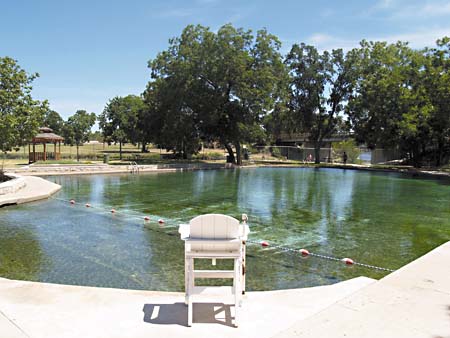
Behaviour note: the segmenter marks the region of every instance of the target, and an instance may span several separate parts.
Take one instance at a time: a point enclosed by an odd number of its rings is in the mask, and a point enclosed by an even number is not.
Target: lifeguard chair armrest
[[[185,240],[186,239],[189,237],[190,231],[190,225],[188,224],[180,224],[179,227],[178,231],[180,234],[181,239]]]

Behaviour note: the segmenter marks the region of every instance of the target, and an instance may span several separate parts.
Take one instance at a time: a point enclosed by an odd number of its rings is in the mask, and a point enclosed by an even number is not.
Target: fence
[[[255,160],[274,160],[272,159],[287,160],[299,161],[308,162],[315,162],[315,148],[306,148],[291,146],[260,146],[258,147],[252,148],[251,158]],[[320,153],[320,162],[333,162],[335,159],[338,163],[340,159],[334,157],[332,148],[321,148]]]

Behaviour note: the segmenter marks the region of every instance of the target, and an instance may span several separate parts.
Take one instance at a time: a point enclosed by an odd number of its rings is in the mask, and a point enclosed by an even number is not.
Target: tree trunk
[[[413,144],[411,151],[412,157],[412,161],[413,167],[418,168],[422,167],[421,166],[421,159],[419,147],[416,143],[414,146]]]
[[[122,160],[122,143],[120,140],[119,145],[119,150],[120,156],[120,160]]]
[[[146,142],[143,141],[142,143],[141,152],[144,153],[146,152]]]
[[[235,144],[236,152],[236,157],[237,157],[236,161],[237,165],[241,166],[242,164],[241,147],[240,142],[237,141]]]
[[[442,162],[443,148],[443,142],[439,141],[438,142],[437,152],[435,164],[436,167],[440,167]]]
[[[236,162],[233,150],[231,146],[232,145],[226,144],[225,143],[225,147],[228,152],[228,156],[230,157],[231,161],[231,163],[236,164]]]
[[[319,142],[315,142],[314,152],[315,154],[315,164],[320,164],[320,157],[321,143]]]
[[[4,166],[6,158],[6,151],[3,151],[2,162],[1,169],[0,167],[0,171],[3,175],[4,170]]]
[[[79,145],[77,142],[76,146],[77,152],[77,162],[79,162]]]

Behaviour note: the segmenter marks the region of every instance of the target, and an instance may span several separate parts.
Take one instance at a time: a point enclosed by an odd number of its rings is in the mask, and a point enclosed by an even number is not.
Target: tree
[[[284,72],[284,68],[279,51],[281,45],[278,39],[264,30],[258,31],[255,37],[248,31],[237,29],[229,24],[220,28],[216,34],[205,27],[189,25],[183,31],[180,38],[171,39],[168,49],[149,62],[152,72],[152,77],[158,89],[156,100],[160,115],[170,112],[170,118],[158,120],[177,122],[171,127],[181,127],[181,133],[173,132],[181,137],[182,142],[178,139],[176,143],[185,145],[188,138],[219,141],[227,150],[233,162],[241,165],[241,143],[252,141],[261,134],[262,118],[272,109],[279,95],[279,80]],[[236,151],[237,158],[234,157],[233,145]]]
[[[288,68],[290,77],[289,86],[289,96],[287,104],[290,120],[295,122],[289,125],[290,132],[303,132],[314,145],[315,151],[315,162],[320,164],[320,151],[324,139],[337,132],[342,124],[342,115],[345,103],[352,91],[353,79],[355,75],[353,69],[353,58],[345,56],[341,49],[334,50],[330,53],[325,50],[321,55],[315,47],[302,44],[300,45],[294,44],[285,61]]]
[[[450,156],[450,37],[445,37],[437,41],[437,47],[424,51],[428,61],[425,71],[424,79],[426,91],[434,108],[430,114],[429,123],[431,131],[430,141],[432,144],[432,148],[435,165],[440,167]]]
[[[98,131],[91,132],[89,136],[89,141],[92,141],[103,142],[104,138],[101,132],[97,130]]]
[[[420,166],[422,156],[427,146],[430,135],[429,117],[434,108],[425,89],[426,69],[427,61],[422,52],[412,49],[405,43],[388,44],[384,42],[370,42],[362,41],[361,48],[352,50],[353,55],[359,55],[358,74],[355,93],[350,97],[347,109],[349,119],[358,141],[363,141],[370,147],[398,148],[406,154],[415,166]]]
[[[186,88],[174,78],[169,78],[162,80],[157,80],[150,83],[145,93],[146,110],[140,121],[141,128],[145,130],[150,140],[159,146],[173,152],[178,157],[187,159],[200,148],[200,133],[198,123],[198,112],[195,112],[187,102],[190,98],[189,95],[190,91]]]
[[[84,110],[78,110],[73,116],[69,117],[67,122],[64,127],[66,140],[67,144],[75,144],[77,149],[77,161],[79,161],[79,146],[84,142],[88,141],[92,126],[95,124],[96,118],[95,113],[88,113]]]
[[[57,112],[52,110],[48,110],[45,114],[44,117],[43,126],[51,128],[55,134],[59,134],[63,131],[62,130],[64,124],[64,120],[61,117]]]
[[[134,144],[144,139],[141,131],[137,127],[140,111],[144,109],[144,102],[139,96],[131,95],[124,97],[116,97],[110,100],[102,113],[98,118],[100,128],[102,131],[105,138],[109,138],[115,142],[119,142],[120,146],[120,159],[122,159],[122,144],[128,141]],[[143,146],[145,150],[145,142]]]
[[[11,58],[7,57],[0,57],[0,150],[3,152],[9,151],[14,147],[26,144],[36,133],[43,120],[44,113],[48,110],[47,101],[41,102],[33,99],[31,95],[32,88],[31,83],[40,75],[36,73],[29,74],[19,66],[17,62]]]

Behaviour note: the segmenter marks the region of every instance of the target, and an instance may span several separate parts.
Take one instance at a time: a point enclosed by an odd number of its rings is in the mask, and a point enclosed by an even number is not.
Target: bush
[[[344,141],[338,142],[333,144],[332,147],[333,158],[338,160],[338,162],[343,162],[343,153],[346,152],[348,158],[347,159],[347,163],[358,164],[362,162],[359,158],[361,152],[359,148],[354,140],[346,140]]]
[[[278,158],[282,157],[280,149],[277,147],[271,147],[271,152],[272,156]]]
[[[224,158],[224,154],[220,152],[207,152],[205,153],[199,153],[192,156],[192,159],[201,160],[223,160]]]

